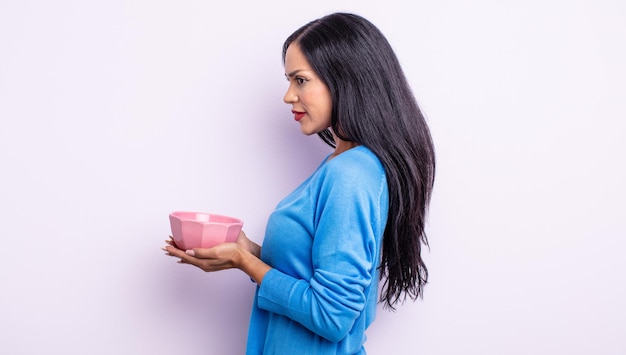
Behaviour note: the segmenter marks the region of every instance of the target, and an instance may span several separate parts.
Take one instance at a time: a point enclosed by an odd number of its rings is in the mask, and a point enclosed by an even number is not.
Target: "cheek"
[[[314,101],[319,110],[325,112],[331,112],[332,103],[332,99],[328,91],[320,89],[311,94],[309,97],[310,102]]]
[[[330,122],[332,114],[332,101],[329,97],[324,103],[324,112],[327,117],[328,121]]]

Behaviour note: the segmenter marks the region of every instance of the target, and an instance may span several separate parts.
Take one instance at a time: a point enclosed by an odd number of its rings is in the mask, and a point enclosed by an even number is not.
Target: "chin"
[[[315,130],[311,130],[304,127],[301,127],[301,133],[307,136],[310,136],[317,133]]]
[[[300,129],[301,127],[301,132],[305,135],[309,136],[318,134],[319,133],[330,127],[321,127],[318,125],[311,125],[303,124],[303,122],[299,122],[301,123]]]

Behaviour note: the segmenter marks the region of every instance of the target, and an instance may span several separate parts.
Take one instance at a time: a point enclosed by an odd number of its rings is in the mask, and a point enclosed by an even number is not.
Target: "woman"
[[[283,61],[289,86],[284,98],[305,135],[317,134],[334,149],[311,176],[283,200],[269,218],[262,248],[241,233],[236,243],[225,243],[209,249],[179,250],[171,240],[165,248],[168,254],[208,272],[237,267],[247,274],[258,284],[250,322],[247,349],[247,354],[364,354],[365,331],[374,319],[378,300],[391,309],[408,296],[414,300],[421,296],[428,274],[421,256],[421,246],[427,244],[424,228],[426,213],[434,181],[435,159],[430,132],[393,51],[386,39],[372,23],[355,14],[335,13],[308,23],[290,36],[283,45]],[[382,295],[378,296],[378,279],[383,280]]]

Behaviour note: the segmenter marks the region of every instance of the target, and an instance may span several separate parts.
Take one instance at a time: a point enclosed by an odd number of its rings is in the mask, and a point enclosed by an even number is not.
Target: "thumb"
[[[192,249],[185,250],[185,253],[190,256],[198,258],[214,258],[216,253],[212,251],[211,248],[194,248]]]

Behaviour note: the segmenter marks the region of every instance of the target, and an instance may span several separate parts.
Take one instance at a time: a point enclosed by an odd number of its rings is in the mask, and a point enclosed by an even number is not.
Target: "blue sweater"
[[[378,297],[378,269],[382,239],[388,215],[388,193],[385,171],[378,158],[365,146],[357,146],[331,159],[326,158],[311,176],[279,203],[269,218],[260,258],[272,267],[257,289],[251,315],[246,354],[278,354],[282,355],[327,354],[364,354],[365,331],[374,319]]]

